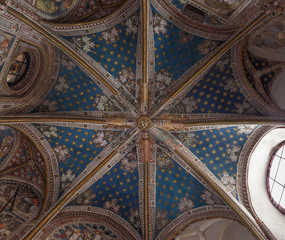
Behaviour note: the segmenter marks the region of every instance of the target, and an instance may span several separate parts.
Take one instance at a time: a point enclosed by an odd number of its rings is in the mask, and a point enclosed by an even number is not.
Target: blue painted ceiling
[[[64,37],[74,49],[80,48],[85,56],[94,60],[113,77],[120,87],[118,89],[123,95],[126,90],[132,95],[135,103],[137,102],[141,79],[136,75],[142,63],[137,59],[137,48],[141,41],[139,34],[141,26],[140,7],[135,12],[115,26],[100,32]],[[151,9],[154,44],[154,77],[151,91],[158,103],[177,85],[182,75],[198,66],[200,61],[222,45],[224,41],[211,40],[182,30],[173,22],[163,17],[153,5]],[[170,223],[186,211],[209,205],[226,205],[208,186],[187,171],[171,156],[159,146],[155,146],[156,177],[155,238]],[[55,153],[59,173],[59,198],[76,179],[82,175],[88,164],[101,161],[96,157],[105,149],[116,139],[122,134],[129,134],[124,130],[103,130],[45,124],[32,124],[41,134]],[[113,167],[78,197],[68,204],[68,206],[92,206],[107,209],[119,215],[128,222],[143,236],[139,198],[139,147],[135,138],[135,146],[124,155]],[[261,116],[242,93],[234,76],[230,49],[214,65],[210,66],[204,76],[171,108],[167,114],[199,114],[210,113]],[[56,82],[41,104],[29,114],[46,114],[66,112],[71,115],[73,111],[86,112],[130,114],[128,109],[123,111],[116,103],[110,94],[91,76],[83,71],[81,67],[60,50],[60,66]],[[182,144],[201,160],[204,165],[221,181],[233,196],[239,200],[236,188],[237,170],[240,154],[247,140],[258,126],[247,125],[229,126],[231,125],[204,130],[171,132]],[[15,130],[3,127],[0,131],[0,146],[6,144],[4,139],[10,136],[7,153],[0,155],[0,167],[4,160],[12,149],[11,142],[17,138]],[[258,71],[278,63],[258,58],[249,52],[249,59]],[[264,88],[268,93],[270,81],[275,75],[271,72],[262,76],[261,81]],[[180,1],[172,1],[173,6],[181,12],[184,8]],[[246,68],[244,70],[249,82],[254,85],[251,75]],[[39,162],[43,161],[39,151]],[[21,154],[27,151],[23,146]],[[206,16],[205,23],[210,21]],[[23,141],[29,141],[23,137]]]

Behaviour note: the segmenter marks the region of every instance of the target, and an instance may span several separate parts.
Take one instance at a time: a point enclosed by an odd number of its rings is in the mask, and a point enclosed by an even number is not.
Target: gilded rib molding
[[[149,1],[147,0],[141,0],[142,4],[142,55],[142,71],[143,69],[142,76],[141,97],[141,104],[140,109],[143,114],[147,113],[149,107],[148,104],[148,53],[148,23],[148,15]]]
[[[172,102],[186,87],[200,75],[210,66],[216,61],[228,50],[238,41],[243,37],[263,20],[266,18],[266,14],[262,14],[252,22],[244,29],[240,32],[233,38],[226,42],[221,49],[217,52],[215,56],[211,58],[203,65],[189,78],[175,91],[171,93],[165,98],[161,101],[162,103],[152,114],[151,116],[153,117],[157,116],[160,112],[162,112],[164,108]]]
[[[173,152],[179,156],[188,165],[218,194],[233,211],[237,214],[244,224],[246,226],[247,226],[257,239],[263,240],[267,239],[262,232],[258,228],[257,230],[257,225],[252,217],[247,213],[246,213],[244,209],[239,206],[238,202],[223,189],[218,185],[219,181],[217,179],[213,179],[213,177],[207,177],[212,175],[210,171],[197,159],[189,160],[189,156],[193,155],[179,140],[175,138],[169,133],[157,128],[152,128],[151,133],[153,136],[155,138],[167,147]]]
[[[25,167],[29,165],[28,161],[27,163],[26,161],[25,163],[17,165],[17,166],[6,169],[2,171],[0,171],[0,177],[7,174],[11,173],[17,170]]]
[[[256,117],[256,118],[249,119],[243,118],[245,119],[214,119],[216,118],[210,119],[212,118],[206,119],[200,119],[194,120],[196,119],[186,120],[158,120],[154,121],[155,125],[156,126],[166,131],[176,131],[180,130],[183,131],[188,130],[193,127],[204,126],[214,126],[216,125],[218,127],[222,125],[234,126],[243,125],[284,125],[285,123],[285,119],[271,118],[272,117],[266,118],[260,118]]]
[[[30,240],[37,235],[38,232],[42,230],[42,229],[58,212],[76,193],[78,191],[98,172],[122,150],[121,148],[123,147],[133,139],[137,134],[135,131],[132,135],[119,145],[110,153],[90,172],[83,178],[74,186],[70,190],[67,194],[66,194],[55,204],[32,230],[25,236],[25,240]]]
[[[0,124],[5,124],[26,123],[75,123],[90,124],[105,125],[109,127],[122,128],[130,128],[134,126],[133,122],[129,122],[128,119],[122,118],[97,118],[87,117],[65,116],[45,116],[29,115],[31,116],[25,115],[21,116],[21,115],[13,116],[1,116],[0,119]]]
[[[107,89],[113,94],[117,96],[120,95],[119,91],[110,83],[106,80],[104,76],[103,76],[93,68],[92,69],[91,65],[69,46],[61,41],[60,39],[55,36],[42,26],[39,24],[31,20],[13,8],[8,6],[7,9],[7,13],[8,13],[19,19],[34,29],[45,37],[56,45],[56,46],[69,55],[77,62],[83,67],[87,70],[93,75],[103,84],[104,84]],[[128,101],[125,98],[124,101]]]

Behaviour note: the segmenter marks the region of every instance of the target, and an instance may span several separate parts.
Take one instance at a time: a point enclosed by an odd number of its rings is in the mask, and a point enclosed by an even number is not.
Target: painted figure
[[[267,47],[277,49],[275,48],[284,47],[285,45],[285,17],[283,20],[271,26],[265,30],[259,33],[256,38],[254,42],[258,47]]]
[[[9,45],[13,37],[13,36],[7,34],[0,30],[0,64],[1,66],[4,62],[8,54],[9,50]]]
[[[46,13],[51,14],[59,14],[68,10],[71,8],[74,2],[74,0],[34,0],[30,1],[28,0],[29,3],[39,9]]]
[[[113,235],[111,231],[105,228],[105,226],[101,226],[93,225],[93,227],[92,227],[88,224],[80,224],[78,225],[72,224],[68,225],[62,226],[61,227],[57,229],[55,234],[53,235],[53,239],[60,240],[92,240],[90,239],[97,240],[108,240],[115,239],[118,237],[115,235]]]
[[[9,136],[5,136],[0,147],[0,159],[4,157],[12,148],[14,143],[14,139],[13,137],[8,135]]]

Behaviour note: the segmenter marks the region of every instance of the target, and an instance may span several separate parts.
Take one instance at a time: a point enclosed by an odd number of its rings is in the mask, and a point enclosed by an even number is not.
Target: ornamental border
[[[57,158],[52,148],[46,139],[37,128],[36,128],[31,124],[25,124],[19,123],[21,124],[10,124],[8,125],[18,130],[28,137],[31,141],[36,147],[44,158],[46,170],[46,182],[50,183],[46,189],[45,202],[43,206],[43,211],[47,211],[51,205],[55,203],[58,198],[59,190],[59,171],[58,167]]]
[[[75,36],[100,32],[106,30],[115,26],[129,17],[136,12],[139,7],[139,1],[135,0],[130,0],[122,7],[121,7],[110,15],[100,20],[93,21],[85,23],[80,24],[62,24],[60,25],[54,24],[47,22],[42,22],[43,25],[56,32],[63,36]]]
[[[182,15],[179,11],[167,4],[165,0],[150,0],[155,9],[165,18],[169,21],[171,22],[184,31],[195,34],[195,35],[209,39],[218,40],[225,40],[235,33],[235,31],[238,29],[235,25],[234,27],[226,26],[221,27],[213,25],[209,25],[198,23],[193,21],[189,18]]]
[[[224,206],[220,206],[219,205],[215,206],[205,206],[190,210],[182,214],[175,219],[164,228],[157,237],[156,240],[167,240],[174,239],[177,234],[178,234],[191,224],[198,221],[205,220],[211,218],[225,218],[232,219],[239,222],[240,221],[239,219],[230,208]]]
[[[53,220],[44,228],[38,233],[35,239],[46,239],[47,235],[53,232],[58,225],[59,222],[65,220],[74,218],[74,221],[78,221],[79,216],[80,217],[88,219],[91,219],[104,222],[107,226],[108,224],[117,230],[124,236],[127,237],[124,239],[137,240],[141,240],[140,236],[137,232],[128,222],[118,215],[114,213],[109,210],[96,207],[88,206],[73,206],[64,208],[61,212],[57,214]]]
[[[257,93],[250,84],[247,79],[243,70],[242,63],[242,54],[244,43],[245,45],[244,41],[241,41],[241,42],[234,46],[231,51],[232,55],[232,63],[233,75],[238,86],[242,93],[253,107],[258,110],[258,111],[264,115],[278,116],[280,117],[284,116],[284,113],[275,110],[267,104],[265,102]]]

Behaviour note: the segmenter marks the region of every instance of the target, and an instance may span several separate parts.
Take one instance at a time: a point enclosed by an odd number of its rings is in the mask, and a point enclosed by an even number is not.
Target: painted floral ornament
[[[0,3],[0,13],[4,13],[6,10],[7,6],[7,2],[5,0],[1,0]]]
[[[274,14],[272,15],[277,15],[284,14],[285,6],[285,0],[266,0],[264,4],[265,14],[267,15]]]

